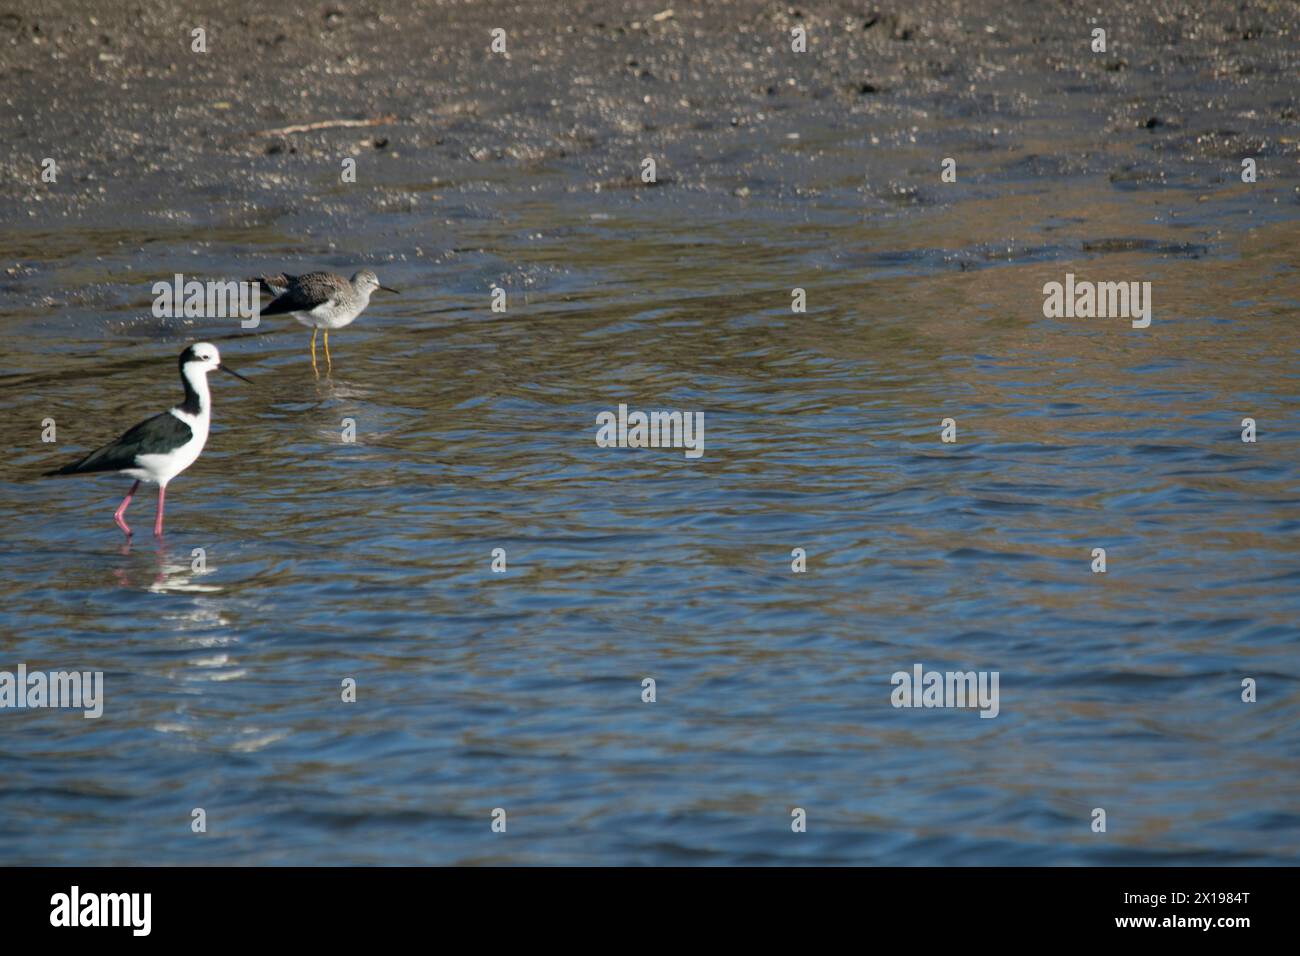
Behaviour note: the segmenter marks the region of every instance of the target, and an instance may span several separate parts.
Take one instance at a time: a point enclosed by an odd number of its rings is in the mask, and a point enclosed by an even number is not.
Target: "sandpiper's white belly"
[[[343,327],[354,321],[364,308],[364,304],[359,308],[344,305],[331,302],[327,302],[308,311],[296,312],[292,315],[303,325],[314,328],[335,329]]]

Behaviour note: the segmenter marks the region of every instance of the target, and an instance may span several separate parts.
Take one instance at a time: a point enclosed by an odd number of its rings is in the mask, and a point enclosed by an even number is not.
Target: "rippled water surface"
[[[735,140],[728,128],[681,129],[664,148],[678,169],[661,188],[592,188],[612,175],[560,164],[454,162],[410,149],[354,195],[330,185],[333,171],[292,170],[279,199],[305,188],[319,203],[232,208],[195,184],[67,217],[30,217],[14,202],[2,232],[0,425],[8,455],[0,471],[0,668],[103,670],[105,715],[0,710],[0,863],[413,863],[1294,864],[1300,856],[1300,689],[1297,685],[1300,501],[1295,167],[1253,190],[1234,181],[1237,160],[1176,158],[1127,133],[1114,144],[1096,143],[1084,97],[1062,80],[1033,102],[984,103],[978,114],[999,138],[974,148],[965,127],[904,102],[892,116],[788,114]],[[150,537],[153,495],[143,490],[129,514],[138,535],[128,548],[110,519],[128,480],[35,478],[180,398],[174,357],[193,340],[211,339],[254,386],[214,375],[214,429],[204,456],[169,488],[166,538]],[[245,333],[231,320],[154,320],[149,285],[174,273],[220,277],[367,265],[399,290],[332,337],[333,374],[313,377],[304,329],[279,317]],[[889,675],[914,666],[1000,672],[1000,714],[892,708]],[[704,412],[706,453],[597,448],[595,415],[618,406]],[[1043,318],[1043,285],[1065,277],[1152,282],[1155,320]],[[960,155],[960,183],[940,184],[935,156]],[[608,161],[634,178],[643,146]],[[808,833],[790,833],[791,808],[807,809]],[[507,290],[507,311],[490,311],[491,285]],[[42,419],[56,419],[58,444],[41,443]],[[1241,442],[1242,418],[1256,419],[1259,442]],[[807,290],[807,313],[791,313],[792,288]],[[490,832],[495,807],[508,811],[508,833]],[[206,809],[208,833],[190,832],[194,807]],[[1107,574],[1090,572],[1095,547],[1107,549]],[[792,548],[807,550],[807,573],[791,572]],[[1258,681],[1258,703],[1240,701],[1245,677]],[[942,419],[957,421],[957,443],[940,442]],[[1095,807],[1107,810],[1107,833],[1090,832]],[[657,702],[641,702],[644,677],[657,681]],[[496,143],[490,123],[460,135]],[[344,679],[356,680],[356,703],[339,700]]]

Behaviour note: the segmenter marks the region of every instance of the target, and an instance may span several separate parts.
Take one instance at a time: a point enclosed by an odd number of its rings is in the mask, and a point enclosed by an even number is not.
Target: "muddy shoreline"
[[[0,15],[0,214],[11,223],[113,214],[177,222],[263,221],[268,207],[297,201],[304,187],[323,205],[380,210],[403,199],[383,192],[423,182],[429,189],[490,187],[503,176],[531,174],[582,189],[640,187],[636,163],[641,154],[660,155],[664,184],[717,196],[799,199],[807,186],[766,176],[762,152],[780,149],[799,128],[859,129],[881,150],[930,137],[953,153],[1019,152],[1025,175],[1064,176],[1100,165],[1119,182],[1181,184],[1208,162],[1226,174],[1240,155],[1270,162],[1272,175],[1296,179],[1300,10],[1295,4],[1172,4],[1159,16],[1143,6],[1096,18],[1076,4],[995,3],[962,6],[932,2],[886,5],[743,2],[641,6],[635,15],[621,3],[302,4],[275,11],[252,2],[100,4],[68,1]],[[868,191],[900,202],[923,201],[936,187],[919,185],[912,170],[864,159]],[[293,124],[394,115],[373,129],[338,128],[267,137],[255,133]],[[328,167],[349,156],[367,159],[358,190],[331,189]],[[1147,162],[1105,163],[1096,154],[1129,143]],[[1107,29],[1108,52],[1089,51],[1090,29]],[[790,30],[807,29],[808,53],[790,52]],[[41,159],[59,163],[58,184],[41,182]],[[491,30],[506,30],[506,55],[490,52]],[[206,54],[191,51],[195,28],[205,30]]]

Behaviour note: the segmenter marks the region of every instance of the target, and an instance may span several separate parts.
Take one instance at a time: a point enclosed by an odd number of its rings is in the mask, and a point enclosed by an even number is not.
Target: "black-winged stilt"
[[[169,410],[139,423],[116,440],[98,449],[75,463],[50,471],[45,475],[67,475],[118,471],[136,480],[114,515],[115,522],[129,538],[132,533],[124,518],[124,514],[142,480],[159,485],[158,501],[154,533],[161,538],[163,527],[165,489],[169,482],[186,469],[199,457],[209,435],[211,408],[208,373],[219,369],[245,381],[249,380],[221,363],[218,349],[210,343],[195,343],[180,354],[179,366],[185,393],[185,401]]]
[[[318,372],[316,361],[316,338],[318,330],[325,329],[324,346],[327,359],[327,371],[332,369],[328,338],[329,330],[345,327],[353,322],[368,305],[372,292],[378,289],[398,294],[397,290],[381,285],[373,270],[365,269],[355,273],[350,280],[329,272],[313,272],[298,276],[285,275],[260,276],[256,281],[277,297],[265,308],[260,310],[260,315],[292,314],[300,323],[313,328],[311,348],[313,370]]]

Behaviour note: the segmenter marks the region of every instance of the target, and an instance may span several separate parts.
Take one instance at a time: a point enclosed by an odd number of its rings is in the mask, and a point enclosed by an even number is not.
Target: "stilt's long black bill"
[[[225,364],[222,364],[217,367],[223,371],[228,373],[250,384],[254,383],[241,374],[235,371]]]
[[[401,294],[399,291],[393,288],[380,285],[379,287],[381,290],[396,294]]]

